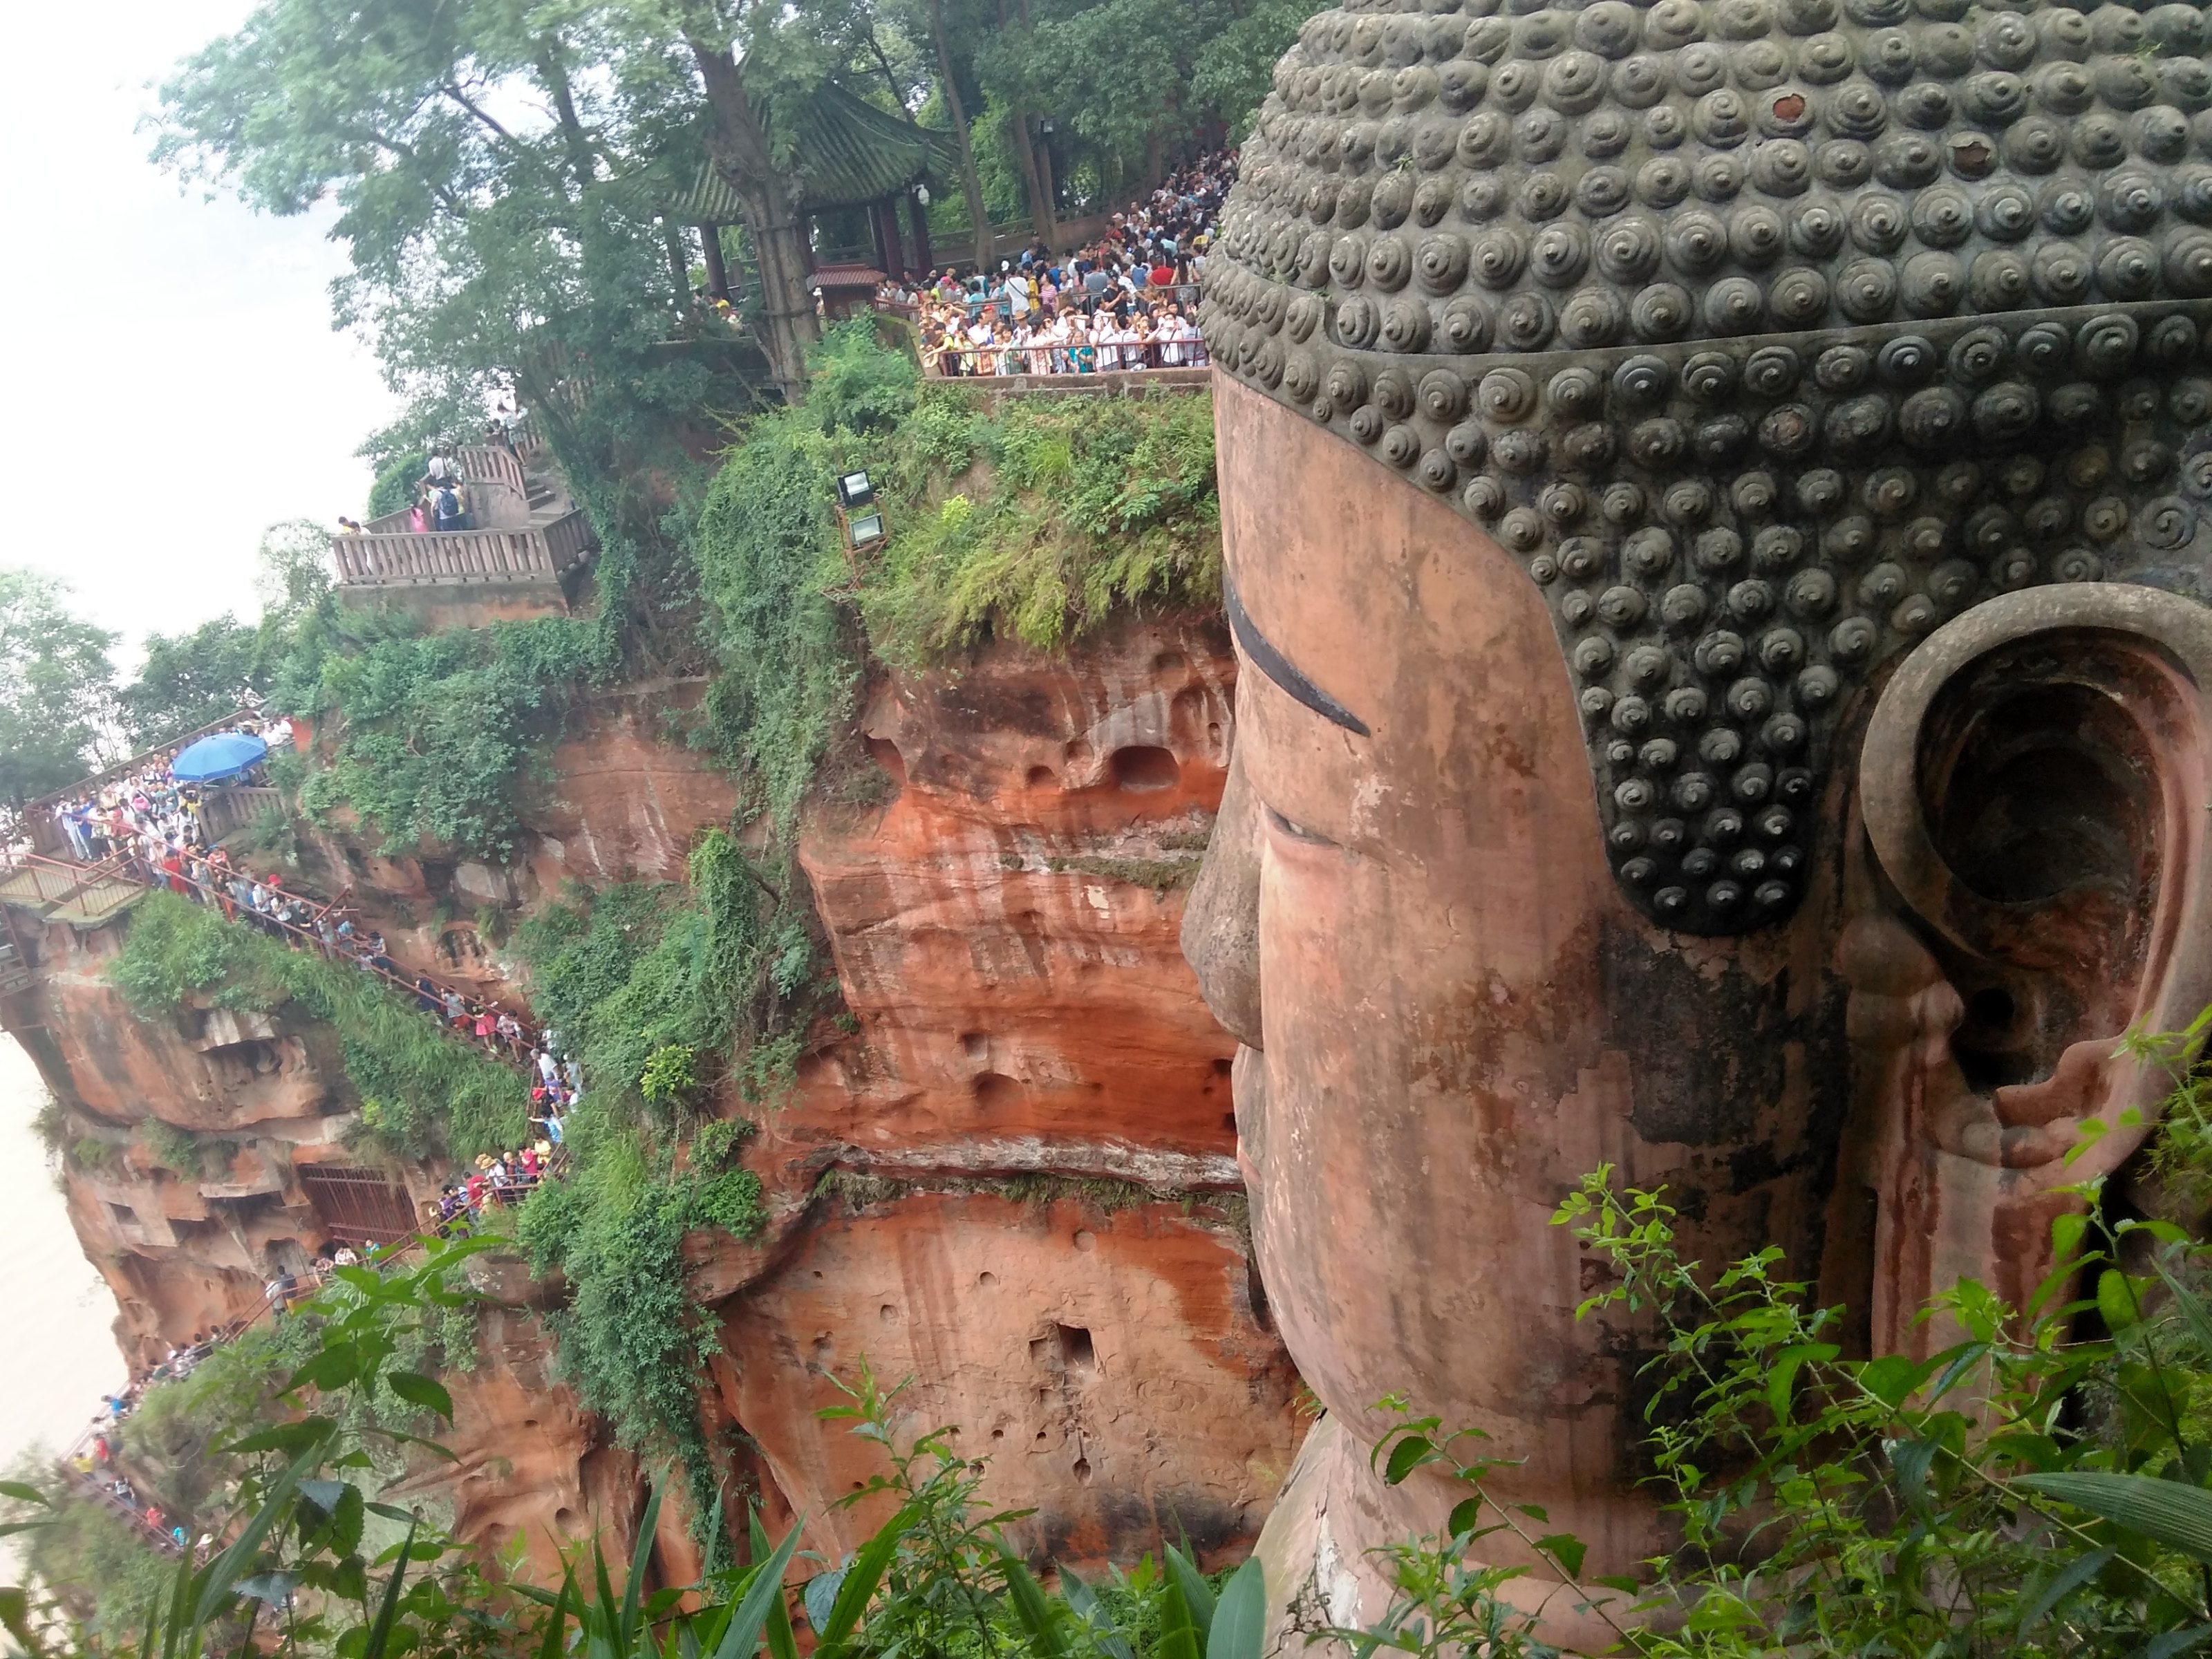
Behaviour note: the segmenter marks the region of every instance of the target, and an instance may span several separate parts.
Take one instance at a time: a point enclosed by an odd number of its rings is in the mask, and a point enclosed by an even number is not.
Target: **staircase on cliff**
[[[0,873],[0,907],[26,909],[43,919],[65,922],[80,928],[96,927],[118,916],[148,890],[148,884],[131,872],[124,857],[118,856],[94,866],[76,866],[29,854],[21,865]],[[29,970],[14,935],[12,918],[7,923],[8,943],[23,984],[28,982]],[[22,987],[8,982],[9,971],[0,968],[0,994]]]
[[[462,445],[452,452],[465,486],[476,528],[456,532],[414,532],[410,508],[389,514],[331,538],[340,598],[356,603],[398,601],[416,607],[492,599],[503,617],[567,610],[574,599],[582,574],[598,544],[589,517],[576,504],[557,465],[526,418],[512,428],[510,445]],[[475,620],[439,617],[428,621]]]

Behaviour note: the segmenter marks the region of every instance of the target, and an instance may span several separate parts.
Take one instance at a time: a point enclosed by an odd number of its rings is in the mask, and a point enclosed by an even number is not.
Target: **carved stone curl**
[[[1986,597],[2042,583],[2126,580],[2205,598],[2212,526],[2212,27],[2200,7],[1972,9],[1961,0],[1672,0],[1528,10],[1489,0],[1374,0],[1314,17],[1278,69],[1206,271],[1200,322],[1223,370],[1331,428],[1476,522],[1544,588],[1576,688],[1614,876],[1647,917],[1686,933],[1734,933],[1781,919],[1797,903],[1841,707],[1875,666]]]

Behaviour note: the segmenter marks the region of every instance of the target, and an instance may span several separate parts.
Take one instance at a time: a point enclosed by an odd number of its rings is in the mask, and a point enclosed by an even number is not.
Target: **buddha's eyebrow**
[[[1370,727],[1354,714],[1321,689],[1261,634],[1244,609],[1224,565],[1223,580],[1226,611],[1235,640],[1255,666],[1297,702],[1343,728],[1364,737],[1370,735]]]

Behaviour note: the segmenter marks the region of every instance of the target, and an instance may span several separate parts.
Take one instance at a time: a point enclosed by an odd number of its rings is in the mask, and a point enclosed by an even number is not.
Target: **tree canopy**
[[[28,569],[0,569],[0,803],[12,812],[30,800],[75,781],[92,769],[101,737],[101,720],[112,690],[113,671],[108,654],[117,637],[69,612],[60,583]]]
[[[682,330],[692,276],[690,228],[658,220],[635,182],[713,165],[743,206],[749,313],[774,380],[796,396],[814,323],[790,137],[793,112],[830,81],[904,118],[974,140],[970,179],[939,191],[937,213],[1038,222],[1119,204],[1182,155],[1231,137],[1264,94],[1273,63],[1311,8],[1309,0],[401,0],[366,9],[343,0],[263,0],[238,30],[204,46],[162,87],[157,161],[276,215],[333,201],[351,270],[333,288],[337,320],[366,331],[413,410],[379,459],[469,421],[489,386],[618,383],[644,408],[696,409],[705,391],[698,377],[671,383],[653,347]]]

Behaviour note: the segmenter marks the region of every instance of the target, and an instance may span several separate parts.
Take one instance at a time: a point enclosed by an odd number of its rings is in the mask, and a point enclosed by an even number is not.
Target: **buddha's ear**
[[[2174,1085],[2169,1064],[2114,1053],[2128,1032],[2181,1033],[2212,1000],[2212,610],[2165,591],[2118,584],[2066,584],[2022,590],[1979,605],[1934,634],[1901,663],[1875,708],[1863,750],[1860,779],[1863,818],[1875,858],[1959,1000],[1948,1046],[1965,1094],[1992,1101],[1999,1140],[1989,1157],[2015,1182],[2049,1187],[2112,1171],[2142,1140],[2148,1129],[2122,1115],[2134,1107],[2147,1125]],[[2051,1154],[2092,1116],[2113,1128],[2066,1163]]]

